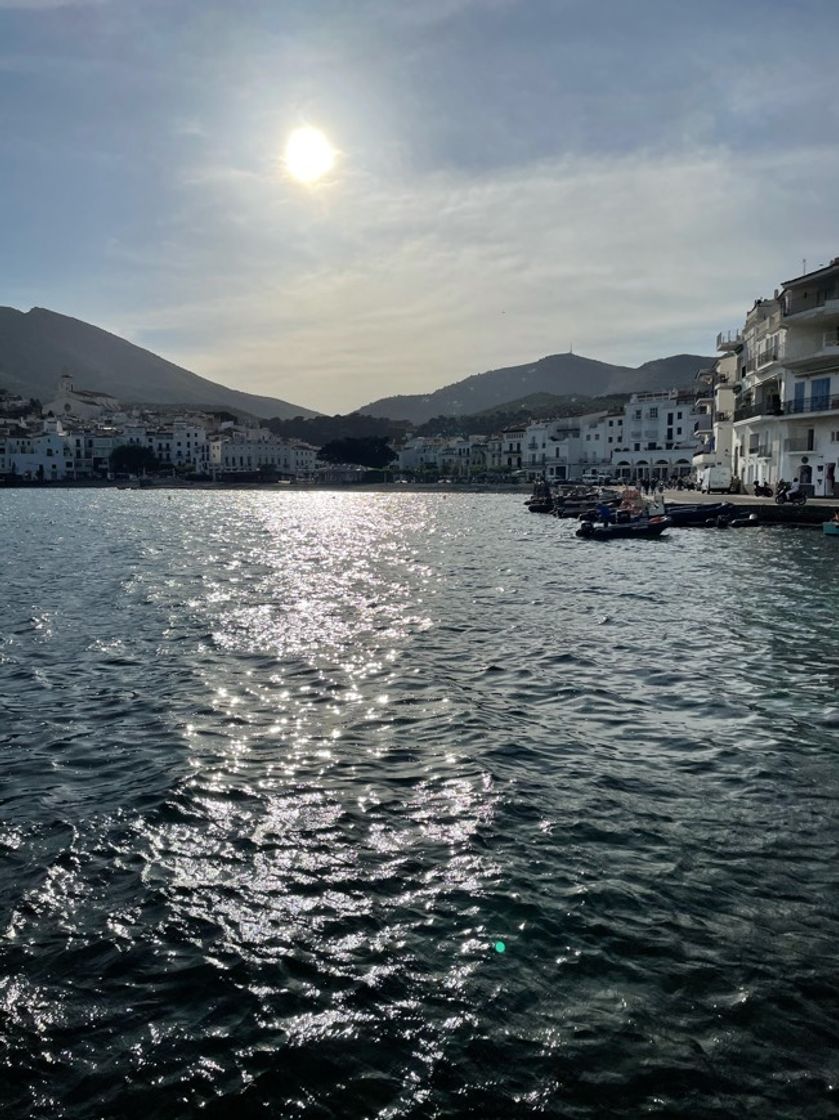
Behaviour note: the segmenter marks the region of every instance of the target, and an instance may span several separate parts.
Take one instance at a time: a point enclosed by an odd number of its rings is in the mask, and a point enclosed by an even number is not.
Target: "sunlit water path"
[[[816,533],[775,530],[673,532],[661,542],[577,542],[572,523],[526,514],[519,497],[403,494],[12,492],[0,495],[3,591],[0,621],[0,1115],[17,1118],[327,1117],[836,1117],[839,1113],[839,544]]]

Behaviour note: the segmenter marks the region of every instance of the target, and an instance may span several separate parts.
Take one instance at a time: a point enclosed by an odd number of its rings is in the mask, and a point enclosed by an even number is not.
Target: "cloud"
[[[829,185],[839,175],[839,153],[832,149],[812,149],[744,157],[720,148],[670,154],[546,161],[490,177],[439,172],[409,186],[359,178],[335,185],[324,200],[270,207],[277,183],[217,175],[221,193],[193,229],[167,248],[170,261],[186,252],[190,265],[176,269],[181,299],[150,309],[135,325],[144,339],[163,344],[167,355],[231,385],[290,398],[327,411],[347,410],[384,394],[427,391],[478,370],[516,363],[568,348],[629,365],[677,351],[711,352],[716,330],[737,324],[754,297],[768,293],[807,256],[812,262],[835,254],[839,242]],[[247,216],[259,215],[258,229],[250,229]],[[155,274],[156,289],[166,291],[166,280]],[[207,273],[216,256],[217,276]]]
[[[111,0],[0,0],[0,10],[40,11],[68,7],[89,7],[107,4]]]

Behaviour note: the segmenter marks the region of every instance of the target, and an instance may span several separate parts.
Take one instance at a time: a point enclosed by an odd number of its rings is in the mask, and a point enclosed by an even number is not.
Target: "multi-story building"
[[[743,329],[732,336],[718,337],[718,348],[735,355],[738,362],[737,405],[734,411],[731,464],[733,473],[747,486],[759,481],[776,485],[779,479],[797,479],[811,496],[839,496],[839,256],[824,267],[784,282],[771,299],[757,301],[749,312]]]
[[[736,398],[735,386],[739,376],[739,363],[737,353],[729,351],[722,354],[710,368],[701,370],[697,375],[699,394],[696,402],[699,413],[695,429],[699,444],[693,455],[693,468],[698,477],[706,467],[725,466],[730,468],[733,450],[733,416]]]
[[[72,476],[72,461],[65,433],[57,420],[44,421],[43,429],[39,432],[32,432],[24,425],[6,425],[0,428],[0,473],[24,479],[50,481],[58,481]]]
[[[272,435],[267,429],[240,429],[226,423],[219,432],[209,437],[209,468],[212,473],[243,474],[267,470],[291,477],[309,477],[314,473],[316,461],[316,448],[301,442],[291,442]]]
[[[660,480],[691,475],[693,453],[700,439],[696,425],[706,422],[697,405],[695,389],[674,389],[664,391],[635,393],[625,407],[622,429],[622,445],[613,447],[610,459],[614,475],[624,481],[635,481],[643,479]]]
[[[523,446],[525,442],[525,428],[521,427],[506,430],[502,432],[501,465],[501,470],[512,471],[521,469],[523,460]]]

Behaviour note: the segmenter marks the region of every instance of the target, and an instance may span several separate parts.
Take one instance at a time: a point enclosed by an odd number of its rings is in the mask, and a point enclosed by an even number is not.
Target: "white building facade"
[[[731,469],[747,488],[759,481],[776,486],[779,480],[798,479],[805,492],[814,497],[839,497],[839,256],[825,267],[784,282],[772,299],[757,301],[748,314],[743,328],[733,336],[718,337],[718,346],[734,355],[738,363],[737,400],[733,419]]]

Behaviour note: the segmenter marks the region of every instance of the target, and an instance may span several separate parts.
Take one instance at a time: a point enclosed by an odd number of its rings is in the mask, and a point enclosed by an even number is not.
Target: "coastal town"
[[[722,479],[719,488],[748,493],[795,479],[806,496],[829,498],[839,495],[839,259],[781,284],[770,298],[756,299],[740,327],[717,335],[717,360],[697,374],[694,386],[633,393],[623,405],[581,415],[526,420],[498,432],[456,436],[406,434],[394,442],[390,478],[415,481],[510,482],[544,479],[548,484],[607,482],[688,485],[711,489],[710,479]],[[71,373],[60,374],[55,398],[41,404],[7,396],[0,403],[0,478],[7,482],[84,482],[114,479],[114,453],[121,448],[145,449],[160,475],[183,480],[360,482],[371,476],[361,465],[322,462],[313,443],[278,436],[256,418],[209,411],[132,405],[76,385]]]
[[[608,480],[627,483],[689,481],[698,487],[716,470],[734,489],[753,494],[754,485],[776,487],[780,480],[797,480],[806,496],[830,498],[839,494],[839,263],[838,256],[827,266],[783,283],[770,298],[756,300],[740,328],[717,335],[717,361],[697,374],[696,388],[634,394],[622,409],[528,423],[494,437],[453,440],[414,439],[400,452],[399,467],[409,472],[431,468],[457,475],[503,470],[522,471],[529,481],[542,477],[550,483]]]

